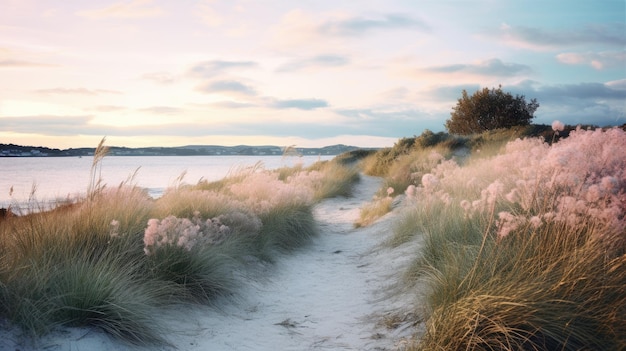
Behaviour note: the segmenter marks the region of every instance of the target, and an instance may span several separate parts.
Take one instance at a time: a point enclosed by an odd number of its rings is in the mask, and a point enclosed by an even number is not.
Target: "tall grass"
[[[94,326],[131,343],[146,344],[163,341],[157,320],[152,320],[157,304],[169,295],[167,287],[147,280],[143,272],[141,248],[131,236],[118,238],[125,243],[120,245],[110,238],[109,227],[105,233],[95,231],[81,232],[74,229],[71,213],[64,212],[39,213],[3,222],[0,228],[3,255],[1,262],[0,277],[3,289],[2,298],[2,314],[19,326],[28,334],[35,336],[48,332],[58,325],[79,325]]]
[[[407,274],[408,284],[418,280],[427,284],[426,332],[412,350],[578,350],[587,349],[618,350],[626,348],[626,229],[626,173],[626,159],[622,150],[626,149],[626,133],[618,129],[590,131],[578,130],[551,146],[542,139],[526,139],[509,142],[494,156],[473,158],[462,167],[444,159],[423,176],[419,185],[407,188],[406,196],[413,209],[396,231],[393,243],[402,243],[421,232],[424,243],[422,251]]]
[[[96,149],[85,199],[78,199],[53,209],[37,209],[24,215],[7,218],[0,222],[0,316],[21,327],[27,335],[37,337],[59,326],[88,326],[98,328],[118,339],[137,345],[167,344],[167,331],[161,327],[161,308],[181,304],[214,304],[221,298],[233,296],[244,282],[236,272],[246,269],[247,257],[253,256],[272,261],[277,252],[288,253],[308,243],[318,233],[312,210],[315,203],[326,197],[349,195],[352,184],[359,179],[356,169],[334,162],[325,162],[306,168],[300,166],[273,171],[265,170],[261,164],[245,169],[235,170],[227,177],[217,182],[200,182],[195,185],[177,184],[156,200],[149,197],[145,191],[126,183],[112,189],[102,182],[99,175],[107,149],[103,139]]]

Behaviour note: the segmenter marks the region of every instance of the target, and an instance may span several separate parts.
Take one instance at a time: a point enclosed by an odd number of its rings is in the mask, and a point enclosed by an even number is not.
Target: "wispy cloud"
[[[223,23],[223,19],[219,12],[214,8],[214,0],[205,0],[199,2],[196,6],[196,16],[202,19],[205,24],[211,27],[217,27]]]
[[[321,24],[317,29],[321,33],[327,35],[350,36],[361,36],[374,30],[391,29],[417,29],[423,31],[427,31],[431,29],[425,22],[402,14],[389,14],[376,18],[354,17],[338,19],[331,19]]]
[[[338,55],[320,55],[309,58],[291,60],[284,64],[280,66],[277,70],[279,72],[292,72],[310,68],[333,67],[338,67],[347,65],[349,63],[349,59],[347,57]]]
[[[0,130],[18,133],[49,134],[59,136],[66,136],[80,134],[93,118],[93,116],[86,115],[80,116],[67,116],[45,115],[38,115],[34,116],[0,117]]]
[[[526,74],[532,72],[531,68],[526,65],[514,63],[506,63],[497,58],[488,60],[473,64],[457,64],[431,67],[424,70],[425,71],[433,73],[464,73],[483,76],[509,77]]]
[[[258,95],[257,94],[256,90],[252,87],[238,81],[232,80],[219,80],[217,81],[210,82],[200,85],[195,89],[199,91],[205,93],[229,93],[240,94],[250,96]]]
[[[565,64],[574,65],[588,65],[598,70],[618,67],[626,67],[626,51],[604,51],[604,52],[566,53],[561,53],[556,56],[557,60]]]
[[[626,115],[623,102],[626,98],[626,83],[615,81],[604,83],[554,84],[540,85],[539,82],[526,80],[514,85],[507,86],[505,90],[531,98],[536,98],[540,104],[535,123],[550,124],[555,118],[570,124],[596,124],[600,126],[626,124]]]
[[[75,88],[52,88],[50,89],[43,89],[35,90],[36,93],[43,94],[50,94],[73,95],[91,95],[112,94],[122,94],[122,92],[118,91],[102,89],[97,89]]]
[[[269,107],[280,109],[287,109],[291,108],[305,110],[314,110],[314,109],[327,107],[329,106],[327,101],[319,99],[288,99],[284,100],[277,100],[269,104]]]
[[[373,15],[368,17],[333,13],[321,13],[307,12],[299,9],[287,12],[282,16],[281,21],[270,30],[272,47],[281,50],[298,48],[299,52],[318,53],[322,50],[333,50],[346,47],[346,43],[354,39],[366,39],[375,34],[391,30],[417,31],[424,33],[430,32],[430,26],[425,22],[412,16],[401,14],[387,14]]]
[[[105,7],[90,10],[80,11],[76,14],[80,16],[93,19],[106,19],[110,18],[127,19],[158,17],[163,15],[164,11],[159,7],[152,4],[153,0],[135,0],[129,1],[118,2]]]
[[[111,105],[99,105],[101,106],[97,106],[90,109],[88,110],[99,112],[113,112],[126,110],[127,108],[123,106]]]
[[[585,45],[590,44],[595,45],[599,44],[618,47],[624,47],[626,44],[626,37],[624,34],[624,23],[616,23],[614,24],[591,24],[583,27],[558,29],[548,29],[536,27],[514,26],[503,24],[497,34],[504,43],[509,45],[535,49],[542,49]]]
[[[579,100],[583,99],[597,99],[626,100],[626,90],[616,89],[609,85],[601,83],[581,83],[579,84],[570,84],[550,85],[537,89],[537,93],[547,99],[554,99],[552,100],[567,98],[575,99]]]
[[[626,91],[626,78],[625,78],[623,79],[622,79],[606,82],[605,85],[610,88],[615,90],[619,90]]]
[[[425,94],[432,98],[436,100],[443,101],[454,101],[460,98],[462,95],[463,90],[467,91],[470,95],[481,88],[479,84],[463,84],[461,85],[456,85],[442,86],[431,88],[425,91]]]
[[[153,106],[151,107],[143,108],[139,109],[139,111],[144,112],[163,115],[170,115],[179,114],[185,111],[184,110],[184,109],[174,107],[164,106]]]
[[[8,59],[4,60],[0,60],[0,68],[7,68],[28,67],[56,67],[57,65],[41,63],[29,61],[21,60]]]
[[[443,116],[439,116],[431,114],[414,107],[381,107],[377,107],[350,109],[337,109],[335,112],[341,116],[347,117],[349,119],[343,124],[351,126],[351,134],[369,134],[385,137],[391,137],[400,135],[405,136],[409,136],[412,134],[419,134],[424,129],[429,129],[435,131],[441,131],[443,128]]]
[[[252,103],[247,102],[229,101],[218,101],[220,102],[211,103],[210,106],[213,107],[229,109],[233,109],[248,108],[257,107],[257,105]]]
[[[170,84],[175,82],[176,80],[176,76],[175,78],[172,74],[165,72],[154,72],[150,73],[147,73],[141,76],[141,80],[142,79],[154,82],[160,84]]]
[[[201,78],[208,78],[216,76],[220,74],[225,73],[231,70],[253,68],[257,67],[257,63],[252,61],[235,61],[217,60],[208,61],[200,62],[195,64],[189,69],[188,74],[194,77]]]

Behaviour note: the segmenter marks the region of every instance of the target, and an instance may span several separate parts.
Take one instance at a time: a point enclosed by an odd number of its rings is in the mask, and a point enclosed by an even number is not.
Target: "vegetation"
[[[626,200],[626,159],[622,150],[626,149],[626,132],[618,128],[571,131],[560,123],[554,123],[551,139],[543,127],[531,126],[480,133],[461,138],[442,135],[438,139],[458,138],[453,147],[441,147],[441,143],[423,148],[415,142],[403,141],[396,158],[390,161],[388,157],[395,150],[378,153],[381,160],[367,162],[391,164],[385,179],[398,178],[402,171],[411,182],[405,189],[403,215],[394,225],[395,237],[388,243],[393,246],[412,240],[420,240],[425,244],[406,273],[406,285],[427,286],[425,308],[414,312],[424,318],[426,330],[409,349],[414,350],[618,350],[626,348]],[[534,132],[538,137],[517,138]],[[472,151],[464,156],[458,150]],[[415,176],[407,177],[408,172],[417,172]]]
[[[501,86],[497,89],[493,88],[492,89],[484,88],[475,92],[472,96],[468,95],[467,91],[463,90],[462,96],[458,101],[451,114],[451,118],[446,121],[445,126],[449,133],[464,135],[498,129],[529,125],[534,117],[533,115],[539,106],[536,99],[532,99],[527,103],[524,96],[515,95],[502,91]]]
[[[425,303],[406,314],[424,320],[425,329],[407,349],[413,350],[626,350],[626,157],[626,133],[623,129],[575,128],[556,122],[551,126],[525,125],[462,136],[426,131],[420,136],[400,139],[394,147],[374,152],[354,152],[312,166],[266,170],[260,165],[236,171],[219,181],[172,187],[159,199],[152,199],[141,189],[125,185],[111,189],[98,182],[96,157],[87,198],[47,211],[6,218],[0,222],[0,316],[21,327],[30,336],[42,335],[60,325],[93,326],[132,344],[147,345],[168,343],[158,317],[163,308],[178,304],[210,304],[233,295],[244,282],[231,272],[246,269],[256,260],[273,261],[277,253],[288,254],[306,245],[318,232],[311,208],[323,198],[350,195],[351,186],[359,179],[357,164],[367,173],[384,177],[383,186],[372,203],[364,207],[356,226],[366,226],[402,202],[389,245],[395,247],[415,239],[424,243],[403,276],[405,287]]]
[[[142,189],[124,184],[116,188],[109,188],[100,182],[99,167],[107,149],[102,141],[95,154],[86,198],[46,211],[33,207],[33,212],[0,219],[0,317],[22,328],[26,335],[35,337],[46,333],[58,326],[94,326],[121,340],[138,345],[166,344],[167,340],[159,322],[163,308],[179,304],[213,304],[218,298],[231,297],[245,281],[232,274],[234,270],[245,271],[255,259],[272,261],[278,252],[287,253],[306,245],[318,230],[311,211],[316,202],[328,197],[349,195],[351,186],[359,179],[357,169],[338,161],[319,162],[307,168],[265,170],[261,165],[237,171],[217,182],[203,182],[193,185],[180,184],[167,190],[160,199],[152,199]]]

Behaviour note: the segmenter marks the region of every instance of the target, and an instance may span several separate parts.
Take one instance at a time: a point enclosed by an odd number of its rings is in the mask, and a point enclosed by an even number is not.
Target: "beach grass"
[[[36,338],[60,327],[75,326],[96,328],[124,342],[136,345],[164,345],[168,343],[168,331],[164,330],[161,321],[164,309],[182,304],[213,304],[221,299],[233,297],[245,282],[237,272],[245,271],[250,257],[258,257],[267,261],[274,261],[277,254],[287,254],[307,244],[319,232],[313,214],[313,206],[324,198],[336,196],[349,196],[351,187],[358,179],[358,170],[336,162],[319,162],[309,168],[299,167],[265,170],[262,164],[234,170],[224,179],[214,182],[202,181],[194,185],[180,183],[170,188],[158,199],[151,199],[144,190],[126,183],[112,188],[100,181],[99,174],[107,148],[102,141],[94,157],[86,196],[61,204],[55,208],[44,208],[34,203],[31,211],[3,219],[0,224],[0,317],[21,328],[25,335]]]
[[[482,140],[495,140],[481,145],[469,158],[458,163],[443,157],[421,177],[419,184],[408,185],[402,217],[394,227],[394,235],[389,243],[393,247],[418,237],[424,245],[404,275],[407,286],[426,286],[423,306],[417,312],[425,317],[425,333],[415,339],[411,350],[618,350],[626,349],[626,275],[624,199],[626,186],[623,182],[626,160],[620,150],[626,147],[626,133],[616,128],[607,130],[573,130],[568,137],[552,144],[542,138],[514,139],[521,131],[482,134]]]

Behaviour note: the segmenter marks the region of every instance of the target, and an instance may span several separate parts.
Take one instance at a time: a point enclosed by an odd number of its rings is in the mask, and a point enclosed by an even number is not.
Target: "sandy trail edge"
[[[394,329],[388,329],[379,322],[392,313],[406,314],[413,311],[415,293],[397,293],[392,287],[418,250],[419,240],[392,250],[379,245],[392,235],[393,220],[397,217],[397,209],[366,228],[354,228],[353,224],[359,215],[360,208],[370,201],[382,183],[380,178],[361,176],[361,181],[355,185],[353,196],[348,198],[339,197],[322,201],[314,210],[320,227],[320,236],[309,246],[289,255],[278,257],[276,263],[270,267],[261,266],[254,270],[258,274],[247,276],[238,299],[224,303],[220,308],[200,307],[164,312],[164,320],[171,333],[166,336],[175,347],[139,348],[121,344],[96,330],[85,328],[69,328],[51,334],[37,341],[37,345],[30,345],[20,340],[15,331],[0,331],[0,350],[22,351],[47,350],[163,350],[256,350],[401,350],[416,329],[411,321],[401,323]]]

